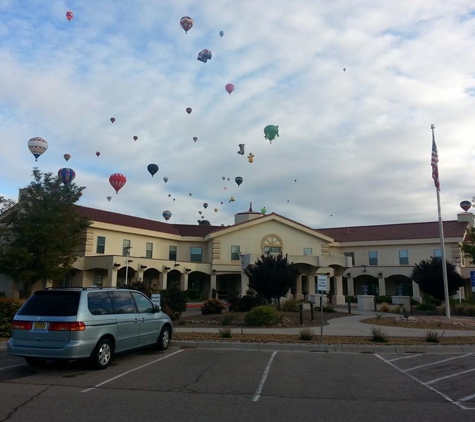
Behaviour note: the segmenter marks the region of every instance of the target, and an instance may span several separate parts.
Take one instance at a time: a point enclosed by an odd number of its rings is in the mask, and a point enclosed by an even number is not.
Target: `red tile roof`
[[[135,228],[176,235],[181,236],[194,236],[203,237],[214,231],[223,229],[222,226],[191,225],[166,223],[148,219],[107,211],[81,206],[77,206],[81,214],[96,222],[100,222],[109,224]]]
[[[332,238],[338,242],[352,242],[371,241],[394,240],[410,240],[439,238],[439,222],[422,222],[420,223],[408,223],[368,226],[360,226],[318,229],[316,231]],[[468,222],[448,221],[443,222],[444,238],[463,238],[465,232],[468,226]]]

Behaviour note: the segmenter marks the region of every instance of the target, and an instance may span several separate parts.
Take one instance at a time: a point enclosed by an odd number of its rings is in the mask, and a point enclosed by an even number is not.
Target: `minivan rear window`
[[[73,316],[77,315],[80,297],[80,291],[50,291],[39,291],[34,293],[19,310],[18,315],[45,316]]]

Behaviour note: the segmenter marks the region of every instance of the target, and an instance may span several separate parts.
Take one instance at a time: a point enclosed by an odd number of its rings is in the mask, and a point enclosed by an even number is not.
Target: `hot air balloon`
[[[229,94],[230,95],[234,90],[234,85],[230,83],[228,83],[227,85],[226,83],[225,89]]]
[[[264,214],[266,213],[266,208],[264,207],[262,208],[261,209],[261,213]]]
[[[466,200],[460,203],[460,207],[466,212],[472,207],[472,203],[470,201]]]
[[[187,109],[186,107],[186,112],[189,114],[191,114],[192,110],[191,106],[190,108],[189,106]]]
[[[171,218],[172,214],[169,210],[164,210],[162,213],[162,215],[167,222],[170,218]]]
[[[271,144],[273,139],[274,141],[275,137],[279,137],[279,126],[269,125],[264,128],[265,138],[268,139]]]
[[[175,199],[177,198],[173,198],[173,201],[177,200]]]
[[[242,177],[237,177],[236,176],[235,181],[238,186],[240,186],[241,183],[242,185],[243,179]]]
[[[343,68],[343,71],[346,72],[346,68]]]
[[[33,137],[35,138],[31,138],[28,142],[28,147],[30,151],[35,157],[35,161],[37,161],[38,157],[42,155],[48,148],[48,145],[47,141],[40,137]]]
[[[74,15],[72,11],[67,11],[66,14],[66,18],[69,20],[67,21],[71,21],[72,20]]]
[[[193,141],[195,142],[199,139],[197,137],[193,137]]]
[[[192,196],[192,193],[189,193],[189,196]]]
[[[223,202],[221,200],[220,204],[223,205]]]
[[[220,37],[223,37],[224,35],[224,31],[221,30],[219,33]]]
[[[125,185],[127,180],[125,176],[121,174],[117,173],[114,173],[116,174],[112,174],[109,178],[109,181],[111,185],[115,190],[117,195],[120,189]]]
[[[67,161],[71,158],[71,155],[69,154],[64,154],[63,156],[66,162]]]
[[[202,211],[198,211],[198,212],[201,216],[202,212]]]
[[[203,49],[198,55],[197,60],[201,61],[201,62],[205,63],[212,58],[212,53],[211,51],[207,49]]]
[[[147,167],[147,168],[149,172],[152,176],[152,177],[157,173],[159,169],[158,165],[154,164],[149,164]]]
[[[164,177],[163,179],[165,183],[167,183],[169,179],[167,178],[169,177]]]
[[[203,207],[206,209],[208,207],[208,203],[204,202],[206,203],[203,203]]]
[[[73,169],[69,168],[61,168],[58,172],[58,177],[62,180],[63,184],[67,185],[68,184],[73,181],[76,175]]]
[[[245,144],[239,144],[239,151],[237,153],[241,155],[244,155],[245,151],[244,152],[245,146]]]
[[[107,196],[107,200],[110,201],[111,201],[112,197],[113,196]]]
[[[218,212],[218,208],[214,208],[214,211],[217,212]]]
[[[226,177],[224,176],[222,176],[222,180],[226,180]]]
[[[235,202],[235,198],[234,197],[230,197],[229,203],[234,202]]]
[[[116,119],[113,117],[110,118],[111,123],[114,123]]]
[[[193,26],[193,20],[191,17],[185,16],[180,19],[180,25],[185,31],[186,34]]]
[[[227,178],[228,181],[230,181],[230,178]]]
[[[254,155],[251,153],[249,153],[248,158],[247,156],[249,163],[253,163],[254,159]]]
[[[138,140],[138,136],[133,136],[134,141],[137,141]]]
[[[98,151],[96,151],[96,156],[99,157],[101,153]]]
[[[171,197],[171,194],[168,194],[168,197]]]

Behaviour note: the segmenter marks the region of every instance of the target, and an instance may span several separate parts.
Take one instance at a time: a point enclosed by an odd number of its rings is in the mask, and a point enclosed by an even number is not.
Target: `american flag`
[[[439,174],[438,169],[438,160],[439,162],[437,147],[435,141],[434,135],[433,133],[432,146],[432,154],[431,158],[432,174],[432,179],[433,177],[435,187],[439,190],[440,190]]]

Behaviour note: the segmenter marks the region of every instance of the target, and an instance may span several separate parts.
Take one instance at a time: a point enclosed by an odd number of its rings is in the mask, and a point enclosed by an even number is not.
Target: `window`
[[[378,265],[378,252],[376,251],[369,251],[369,265]]]
[[[133,292],[132,294],[136,304],[139,313],[153,313],[153,303],[149,300],[143,295],[142,294]]]
[[[152,258],[153,256],[153,243],[146,242],[146,258]]]
[[[89,293],[87,297],[88,299],[88,309],[92,315],[105,315],[114,313],[111,300],[107,292],[95,292]]]
[[[109,294],[113,304],[114,312],[118,314],[125,314],[136,313],[137,311],[135,303],[132,297],[130,292],[110,291]]]
[[[399,250],[399,265],[409,265],[409,263],[408,250]]]
[[[264,254],[269,254],[274,253],[276,254],[281,253],[281,247],[277,247],[265,246],[264,249]]]
[[[313,253],[313,252],[312,248],[304,247],[303,250],[303,255],[312,255]]]
[[[282,251],[282,242],[280,238],[278,236],[274,235],[268,235],[263,239],[262,244],[262,249],[264,254],[277,253],[281,253]]]
[[[440,249],[436,249],[432,252],[434,253],[434,258],[438,258],[442,259],[442,250]]]
[[[103,283],[103,274],[101,273],[95,273],[94,276],[94,285],[100,287],[102,287]]]
[[[232,245],[231,248],[231,260],[236,261],[236,260],[240,260],[240,246],[238,245]]]
[[[172,261],[176,261],[177,259],[177,247],[175,246],[169,246],[169,260]]]
[[[97,239],[96,253],[99,253],[104,254],[105,252],[105,248],[106,238],[102,236],[98,236]]]
[[[354,266],[355,264],[355,253],[353,252],[344,252],[344,256],[346,257],[350,257],[351,259],[351,265]]]
[[[126,239],[124,239],[123,242],[123,248],[122,255],[124,256],[128,256],[130,252],[131,245],[131,241]]]
[[[202,262],[202,248],[200,247],[191,247],[190,250],[190,261],[193,262]]]

